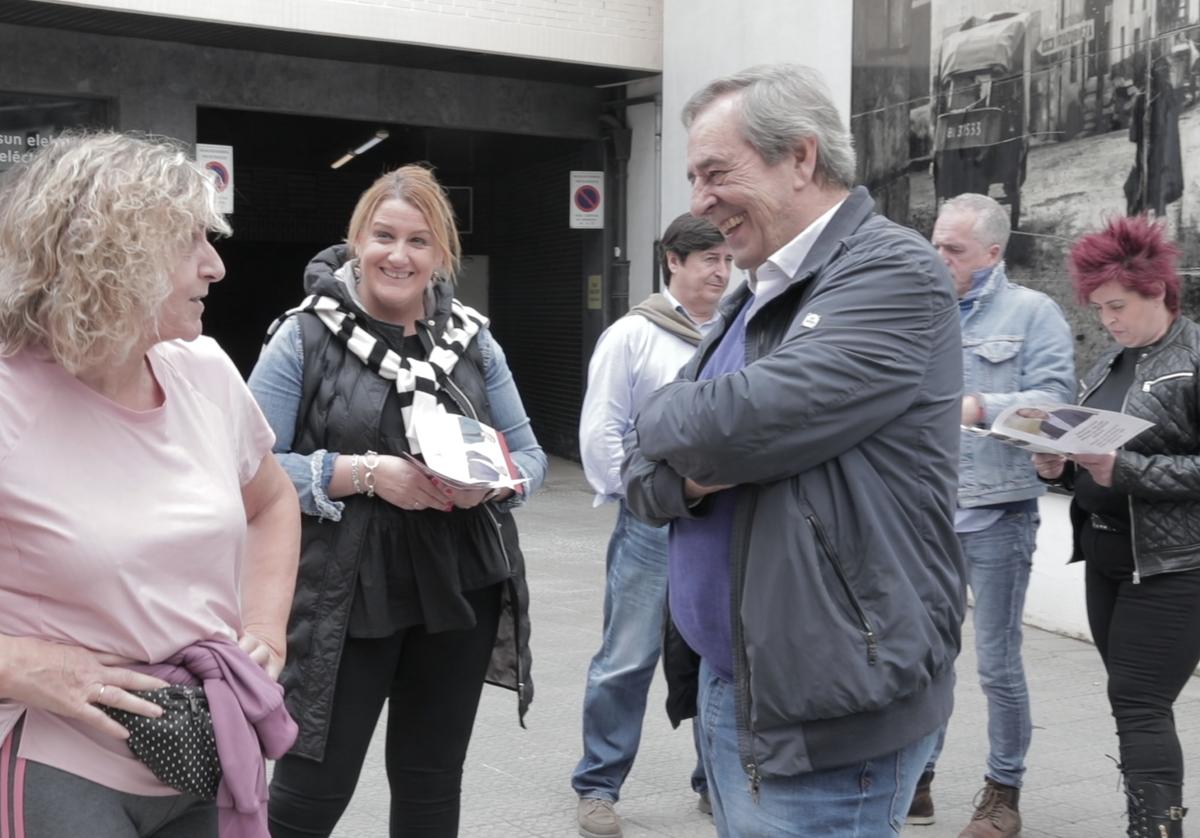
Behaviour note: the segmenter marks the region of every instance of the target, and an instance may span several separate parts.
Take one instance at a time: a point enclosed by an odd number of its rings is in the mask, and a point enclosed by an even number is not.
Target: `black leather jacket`
[[[1113,488],[1129,495],[1136,583],[1143,577],[1200,568],[1200,351],[1200,325],[1181,315],[1159,342],[1138,356],[1133,382],[1126,396],[1123,412],[1156,423],[1118,450],[1113,472]],[[1096,364],[1082,381],[1081,402],[1104,381],[1122,347],[1116,347]],[[1071,511],[1075,540],[1072,561],[1080,561],[1079,526],[1085,515],[1073,501]],[[1070,473],[1062,483],[1070,486]]]

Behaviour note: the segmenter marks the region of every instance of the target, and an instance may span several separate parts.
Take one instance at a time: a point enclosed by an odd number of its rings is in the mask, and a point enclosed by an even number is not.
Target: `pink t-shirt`
[[[239,578],[247,523],[240,488],[252,478],[274,442],[270,428],[231,361],[212,339],[161,343],[149,351],[150,365],[166,397],[162,407],[134,412],[101,396],[39,353],[28,351],[0,360],[0,634],[69,643],[147,663],[158,662],[192,642],[215,637],[236,638],[240,633]],[[174,794],[133,757],[124,743],[80,723],[36,709],[28,709],[19,755],[122,791],[138,794]],[[5,739],[26,707],[7,701],[0,704],[0,742]]]

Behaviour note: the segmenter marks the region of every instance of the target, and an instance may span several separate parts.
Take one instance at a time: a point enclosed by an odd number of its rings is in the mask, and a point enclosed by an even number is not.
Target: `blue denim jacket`
[[[1003,261],[992,272],[962,320],[964,393],[980,396],[984,409],[983,426],[990,426],[1002,411],[1018,402],[1045,401],[1070,403],[1075,390],[1072,334],[1059,306],[1046,294],[1008,282]],[[1028,453],[1014,446],[965,434],[961,438],[958,505],[965,508],[1036,498],[1046,490],[1044,484],[1038,480]]]
[[[327,490],[338,453],[318,450],[308,455],[291,452],[296,419],[302,394],[303,368],[302,337],[297,318],[293,317],[283,323],[263,350],[247,383],[276,435],[273,451],[296,487],[303,513],[334,521],[340,521],[344,504],[327,497]],[[484,375],[493,423],[505,436],[514,463],[528,482],[524,494],[515,494],[501,505],[504,509],[519,504],[542,484],[547,467],[546,456],[537,443],[501,347],[484,327],[476,338],[484,363]]]

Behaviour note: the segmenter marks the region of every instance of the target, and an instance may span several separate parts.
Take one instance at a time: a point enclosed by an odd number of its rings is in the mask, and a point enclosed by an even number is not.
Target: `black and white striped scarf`
[[[472,308],[453,299],[446,327],[440,336],[434,336],[434,345],[427,360],[401,356],[359,324],[355,312],[333,297],[311,294],[302,304],[279,317],[268,329],[268,340],[286,319],[298,313],[309,312],[315,314],[354,355],[383,378],[394,381],[399,396],[405,432],[412,454],[421,453],[414,428],[421,417],[430,413],[445,412],[438,400],[438,372],[448,376],[480,329],[488,325],[488,319]]]

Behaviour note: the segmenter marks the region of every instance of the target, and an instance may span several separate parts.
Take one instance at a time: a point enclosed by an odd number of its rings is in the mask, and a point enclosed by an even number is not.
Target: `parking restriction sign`
[[[234,148],[229,145],[207,144],[196,144],[197,166],[211,177],[216,191],[216,209],[222,213],[234,213]]]
[[[604,229],[604,173],[600,171],[570,171],[570,187],[569,228],[574,229]]]

